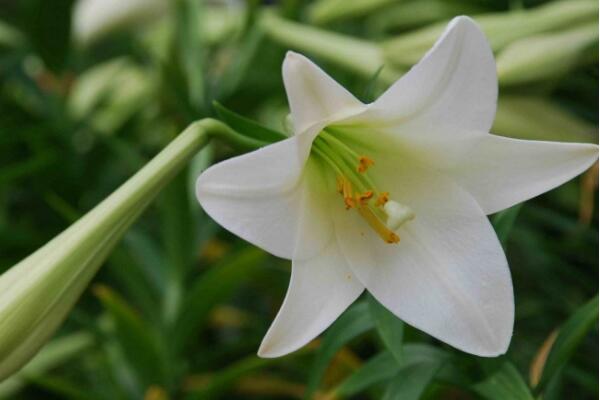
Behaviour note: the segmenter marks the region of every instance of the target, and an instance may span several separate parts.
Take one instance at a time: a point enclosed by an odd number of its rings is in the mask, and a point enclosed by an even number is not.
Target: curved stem
[[[98,269],[128,229],[138,218],[158,194],[202,147],[212,138],[224,140],[237,148],[252,149],[259,147],[264,143],[242,136],[222,123],[213,119],[204,119],[190,125],[144,167],[98,205],[45,245],[0,276],[0,380],[15,372],[31,359],[58,328]]]

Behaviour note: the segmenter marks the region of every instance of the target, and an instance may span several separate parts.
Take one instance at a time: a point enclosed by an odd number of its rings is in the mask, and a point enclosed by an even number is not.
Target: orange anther
[[[382,206],[386,204],[389,199],[389,193],[387,192],[381,192],[378,196],[376,202],[376,206]]]
[[[367,205],[368,201],[373,197],[373,192],[369,190],[361,194],[362,193],[357,193],[356,196],[357,203],[361,205]]]
[[[337,177],[336,182],[336,189],[338,193],[343,194],[343,192],[344,178],[341,177]]]
[[[351,197],[344,197],[344,202],[347,210],[355,207],[356,205],[354,199]]]
[[[357,172],[362,173],[366,172],[369,167],[373,165],[374,165],[374,161],[371,159],[365,156],[360,156],[359,159],[359,163],[357,167]]]

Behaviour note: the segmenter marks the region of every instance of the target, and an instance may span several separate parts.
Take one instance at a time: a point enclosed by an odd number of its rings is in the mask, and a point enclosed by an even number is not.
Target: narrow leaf
[[[93,345],[94,341],[92,335],[84,332],[79,332],[55,339],[51,342],[19,372],[13,376],[0,383],[0,398],[5,399],[14,398],[15,394],[25,387],[28,380],[36,377],[41,376],[49,370],[65,363]]]
[[[373,322],[367,302],[361,302],[355,304],[346,311],[329,329],[324,337],[309,374],[305,398],[310,398],[317,389],[324,373],[331,359],[340,348],[359,335],[367,331],[373,327]]]
[[[492,222],[497,235],[504,248],[506,246],[507,240],[516,220],[518,214],[521,208],[522,204],[518,204],[508,209],[502,211],[494,215]]]
[[[399,364],[396,359],[389,351],[385,351],[371,358],[333,390],[329,393],[331,398],[340,397],[344,398],[355,395],[380,382],[389,379],[397,375],[401,369],[409,368],[423,364],[438,365],[442,365],[450,358],[450,354],[436,347],[425,344],[413,344],[407,343],[403,348],[402,362]]]
[[[534,399],[527,385],[518,370],[509,362],[505,362],[502,366],[491,375],[483,381],[473,386],[473,390],[485,399],[492,400],[503,400],[507,399],[518,400],[532,400]]]
[[[337,396],[343,398],[349,397],[357,394],[371,386],[377,383],[391,378],[397,374],[400,368],[396,359],[390,352],[385,351],[375,356],[370,359],[346,379],[332,392],[332,397]]]
[[[561,328],[555,341],[551,349],[545,364],[540,382],[536,388],[536,391],[542,389],[567,363],[577,347],[582,341],[590,330],[597,325],[599,305],[598,296],[595,297],[579,308],[565,323]]]
[[[202,328],[214,306],[228,298],[239,285],[253,277],[256,272],[260,271],[260,267],[266,258],[266,253],[255,248],[248,247],[233,254],[224,261],[212,267],[199,278],[189,290],[182,306],[182,311],[174,332],[173,345],[178,348],[185,348],[186,343]]]
[[[369,310],[377,331],[384,344],[399,364],[402,362],[402,345],[403,339],[404,323],[376,300],[373,296],[369,295],[368,298]]]
[[[126,358],[133,367],[144,386],[148,386],[152,384],[164,384],[167,374],[167,367],[165,352],[162,348],[156,331],[131,308],[123,298],[106,286],[96,286],[94,291],[113,320],[115,335]]]
[[[221,119],[233,129],[242,134],[267,143],[273,143],[284,139],[288,136],[284,134],[261,125],[254,121],[238,114],[228,109],[218,102],[214,100],[213,105],[220,119]]]
[[[384,400],[418,400],[432,380],[441,366],[439,362],[424,361],[412,365],[408,365],[400,369],[392,380],[383,397]]]

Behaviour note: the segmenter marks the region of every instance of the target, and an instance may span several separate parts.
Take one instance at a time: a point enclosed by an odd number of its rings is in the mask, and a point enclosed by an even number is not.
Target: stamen
[[[362,205],[357,209],[361,215],[367,222],[384,241],[391,244],[400,242],[399,236],[388,228],[372,211],[369,207],[363,206]]]
[[[353,196],[352,186],[349,180],[344,178],[345,177],[341,177],[342,183],[342,192],[346,209],[350,209],[355,207],[355,204]]]
[[[379,207],[385,205],[389,200],[389,193],[387,192],[381,192],[378,196],[375,205]]]
[[[367,170],[375,164],[373,160],[365,156],[360,156],[346,144],[325,129],[315,140],[312,147],[314,154],[318,157],[334,171],[336,178],[336,190],[342,197],[346,210],[356,209],[374,231],[387,243],[397,243],[401,240],[394,231],[406,222],[414,218],[414,214],[411,209],[397,202],[390,200],[388,192],[379,191],[367,172]],[[355,164],[358,158],[358,165]]]
[[[365,192],[361,194],[362,193],[357,193],[356,196],[357,203],[362,206],[368,205],[368,201],[373,197],[373,191],[369,190]]]
[[[365,156],[360,156],[359,159],[359,163],[357,167],[357,171],[360,173],[365,173],[369,167],[374,165],[374,161],[371,159]]]
[[[336,179],[336,189],[338,193],[343,194],[343,178],[339,176]]]

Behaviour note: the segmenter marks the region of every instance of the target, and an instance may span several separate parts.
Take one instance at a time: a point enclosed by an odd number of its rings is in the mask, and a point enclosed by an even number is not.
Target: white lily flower
[[[259,356],[276,357],[295,351],[322,332],[366,289],[385,307],[409,324],[461,350],[481,356],[495,356],[506,352],[513,331],[514,309],[512,283],[505,255],[486,214],[494,213],[535,196],[561,184],[587,169],[599,156],[596,145],[517,140],[488,134],[494,118],[497,98],[497,78],[493,54],[480,28],[468,17],[456,17],[426,56],[372,104],[364,105],[308,59],[290,51],[283,62],[283,75],[294,127],[294,136],[247,154],[224,161],[206,170],[197,180],[197,197],[207,213],[225,228],[277,256],[292,259],[291,282],[283,305],[259,348]]]

